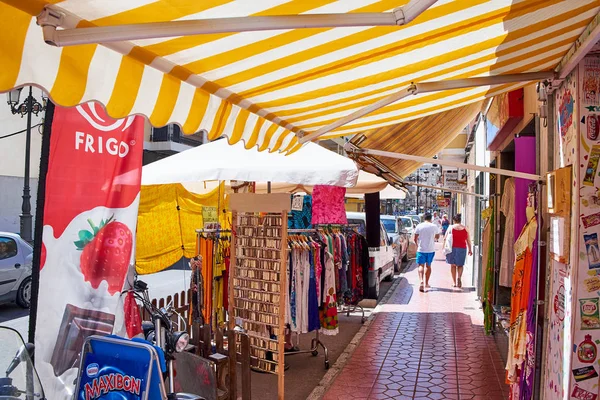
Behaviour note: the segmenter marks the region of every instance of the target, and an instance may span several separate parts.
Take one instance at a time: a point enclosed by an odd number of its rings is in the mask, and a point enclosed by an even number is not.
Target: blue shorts
[[[446,261],[448,264],[452,264],[457,266],[461,266],[461,267],[465,265],[467,250],[466,248],[459,248],[453,247],[452,252],[446,255]]]
[[[435,254],[435,252],[427,253],[417,252],[416,261],[416,262],[419,266],[424,264],[431,265],[433,261]]]

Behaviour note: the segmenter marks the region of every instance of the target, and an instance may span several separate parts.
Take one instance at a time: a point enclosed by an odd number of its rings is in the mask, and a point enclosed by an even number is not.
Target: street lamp
[[[30,177],[30,158],[31,136],[31,114],[37,115],[41,112],[45,110],[47,102],[47,98],[42,95],[42,105],[32,96],[32,87],[30,86],[28,96],[23,103],[19,104],[22,88],[14,89],[9,92],[7,101],[13,115],[18,113],[22,117],[27,116],[26,144],[25,153],[24,182],[22,200],[22,213],[20,216],[20,235],[26,242],[32,242],[32,226],[31,201],[29,181]]]

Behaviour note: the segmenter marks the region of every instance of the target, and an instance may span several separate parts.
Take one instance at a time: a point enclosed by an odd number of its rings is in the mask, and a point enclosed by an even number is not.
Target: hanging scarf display
[[[482,297],[485,299],[484,312],[484,326],[486,334],[491,335],[493,328],[493,307],[494,285],[494,262],[495,236],[493,231],[493,227],[495,222],[495,217],[492,203],[490,207],[482,212],[482,218],[487,219],[487,221],[484,230],[482,243],[487,246],[483,261],[483,265],[485,269],[485,277]]]
[[[325,224],[346,224],[347,222],[345,207],[345,198],[346,189],[342,187],[319,185],[315,185],[313,188],[312,199],[312,217],[311,221],[312,225]]]

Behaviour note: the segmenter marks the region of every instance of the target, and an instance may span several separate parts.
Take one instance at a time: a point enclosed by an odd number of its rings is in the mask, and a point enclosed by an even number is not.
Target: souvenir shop
[[[536,106],[537,95],[533,85],[494,97],[485,116],[479,122],[485,130],[488,145],[486,150],[491,152],[491,166],[504,170],[506,174],[487,174],[489,193],[489,200],[481,205],[479,230],[474,236],[479,244],[479,259],[475,263],[478,267],[480,295],[484,312],[484,324],[486,333],[492,336],[506,367],[506,383],[511,386],[512,399],[530,399],[533,388],[535,370],[540,368],[540,360],[536,359],[535,338],[542,338],[541,329],[537,324],[538,312],[535,299],[538,294],[538,282],[544,282],[538,276],[540,258],[538,252],[539,230],[538,219],[541,214],[540,191],[542,187],[539,181],[520,178],[518,173],[535,174],[540,170],[536,154],[539,132],[535,117],[528,113],[529,108]]]
[[[481,234],[482,298],[485,314],[485,328],[494,338],[506,363],[506,379],[513,399],[594,399],[599,395],[598,382],[600,331],[600,250],[598,238],[600,228],[598,167],[600,156],[598,117],[600,110],[600,53],[591,52],[566,72],[563,80],[525,87],[522,96],[526,116],[533,96],[541,109],[530,111],[541,117],[534,121],[535,142],[522,148],[521,141],[530,137],[521,133],[532,128],[520,121],[510,129],[512,133],[496,151],[493,163],[503,169],[522,171],[533,153],[539,154],[534,171],[543,175],[542,184],[496,175],[490,175],[490,196],[488,206],[482,213],[483,229]],[[488,135],[497,135],[514,114],[515,106],[511,107],[511,92],[500,102],[496,96],[488,113]],[[505,119],[494,118],[493,103],[506,108],[500,114]]]
[[[549,164],[547,192],[548,227],[549,233],[547,251],[549,256],[547,266],[548,280],[546,302],[547,333],[543,351],[545,359],[541,391],[543,398],[564,398],[587,399],[597,398],[600,393],[598,378],[600,363],[598,348],[600,342],[600,255],[598,237],[600,233],[600,213],[598,165],[600,157],[599,129],[600,97],[600,54],[596,43],[574,68],[566,73],[563,81],[548,90],[548,127],[554,141],[553,162]],[[584,35],[593,35],[586,30]]]

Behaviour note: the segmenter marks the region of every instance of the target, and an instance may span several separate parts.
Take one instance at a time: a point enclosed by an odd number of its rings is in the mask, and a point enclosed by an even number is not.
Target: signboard
[[[70,108],[56,107],[52,124],[44,211],[36,337],[36,366],[48,399],[72,398],[79,357],[84,339],[91,335],[117,334],[127,336],[127,328],[137,326],[124,311],[127,303],[121,294],[128,276],[132,278],[134,256],[133,252],[140,192],[144,126],[143,118],[133,116],[119,120],[111,119],[101,107],[93,102]]]
[[[144,397],[147,386],[146,378],[147,380],[148,365],[140,362],[133,362],[130,360],[122,360],[117,357],[87,353],[85,357],[78,394],[77,400],[107,400],[111,399],[134,400],[140,400]]]
[[[444,178],[444,182],[443,187],[453,190],[466,190],[466,180],[462,182],[463,177],[466,176],[460,171],[466,171],[464,170],[454,169],[456,170],[446,170],[443,172]]]
[[[524,117],[524,89],[522,88],[495,96],[487,115],[488,123],[487,137],[486,139],[488,150],[493,151],[498,150],[503,143],[512,132],[513,130]]]
[[[442,208],[451,206],[450,205],[450,199],[438,199],[437,201],[438,207]]]

